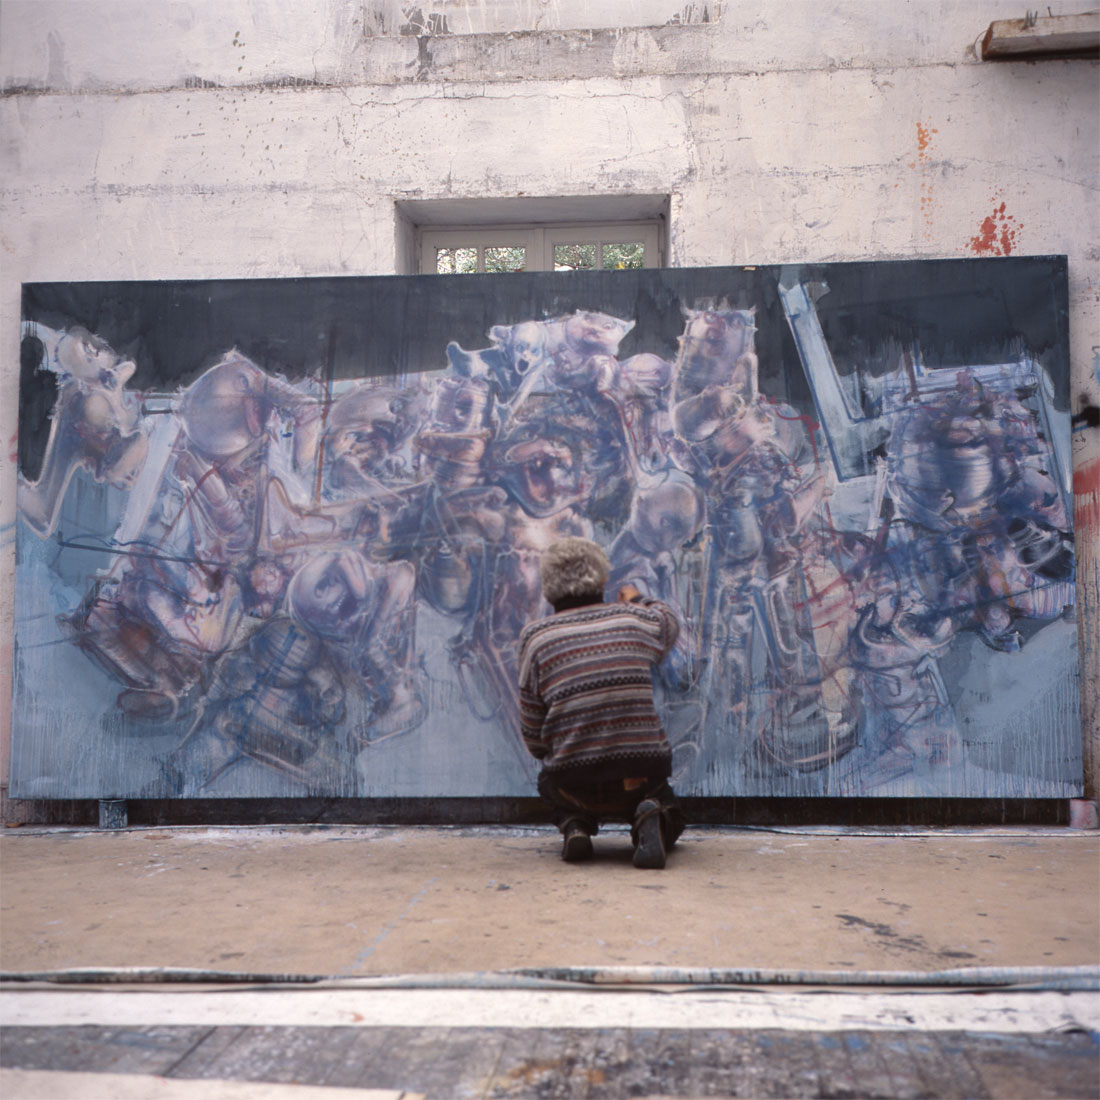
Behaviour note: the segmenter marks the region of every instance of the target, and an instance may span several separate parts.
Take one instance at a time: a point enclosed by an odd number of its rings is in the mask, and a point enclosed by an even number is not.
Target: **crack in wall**
[[[556,84],[608,81],[733,78],[751,80],[791,76],[808,79],[821,74],[884,75],[936,70],[953,72],[967,65],[942,61],[884,67],[879,64],[857,65],[778,66],[766,68],[740,68],[718,64],[707,66],[662,66],[659,71],[615,72],[608,67],[596,72],[535,72],[517,67],[515,72],[501,72],[499,65],[489,76],[478,66],[476,72],[462,74],[460,60],[444,66],[429,55],[435,66],[424,70],[419,39],[416,56],[390,62],[385,72],[326,78],[316,75],[312,78],[289,75],[230,83],[218,82],[194,75],[182,76],[177,83],[159,84],[143,88],[129,88],[92,81],[60,88],[36,84],[27,80],[0,88],[0,100],[15,98],[84,97],[110,97],[114,99],[173,93],[181,91],[239,93],[282,91],[341,90],[360,88],[401,88],[434,85],[444,87],[474,84],[486,86],[539,83]],[[418,72],[409,77],[408,70],[415,66]]]

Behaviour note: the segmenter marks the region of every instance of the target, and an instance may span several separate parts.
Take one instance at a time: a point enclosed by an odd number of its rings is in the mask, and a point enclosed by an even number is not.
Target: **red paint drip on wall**
[[[1076,470],[1074,477],[1074,510],[1075,524],[1079,531],[1096,531],[1100,526],[1100,458]]]
[[[994,208],[993,213],[984,219],[977,235],[971,238],[968,246],[971,251],[978,255],[1008,256],[1017,246],[1017,232],[1023,226],[1016,222],[1014,217],[1006,212],[1006,203],[1002,201]],[[993,202],[998,202],[995,196]]]

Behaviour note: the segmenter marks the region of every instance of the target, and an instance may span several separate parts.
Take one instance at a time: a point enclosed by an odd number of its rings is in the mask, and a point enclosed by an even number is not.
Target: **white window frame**
[[[643,268],[661,267],[660,242],[660,228],[657,222],[642,222],[557,224],[544,226],[519,225],[511,226],[422,227],[418,230],[420,274],[436,274],[437,249],[477,248],[478,252],[477,272],[484,272],[484,249],[495,247],[525,247],[526,271],[553,271],[554,246],[570,244],[596,244],[598,263],[602,263],[602,245],[641,242],[644,249]]]

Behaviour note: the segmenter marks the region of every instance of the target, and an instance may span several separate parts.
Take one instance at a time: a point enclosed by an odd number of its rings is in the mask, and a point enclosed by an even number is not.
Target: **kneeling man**
[[[610,573],[609,559],[597,543],[571,536],[551,544],[539,562],[543,593],[555,614],[527,624],[520,636],[519,673],[521,731],[526,747],[543,764],[538,783],[539,794],[554,808],[556,823],[564,835],[562,858],[572,862],[592,857],[592,841],[602,820],[619,820],[631,823],[635,868],[661,868],[685,823],[667,781],[671,771],[671,750],[654,705],[652,671],[674,645],[680,628],[670,607],[629,585],[619,590],[617,603],[604,603],[603,592]]]

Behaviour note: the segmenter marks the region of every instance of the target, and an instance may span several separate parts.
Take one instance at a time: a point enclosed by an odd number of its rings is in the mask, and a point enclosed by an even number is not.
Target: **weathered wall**
[[[102,0],[4,0],[0,5],[2,120],[0,339],[9,368],[0,373],[0,425],[11,444],[0,460],[0,521],[4,535],[0,590],[0,729],[7,729],[10,667],[19,291],[22,281],[371,274],[399,271],[404,253],[394,201],[405,199],[652,193],[670,194],[670,263],[690,266],[913,257],[1065,253],[1069,260],[1077,479],[1086,774],[1093,798],[1098,787],[1098,653],[1100,476],[1095,408],[1100,404],[1097,62],[1083,60],[982,64],[973,47],[992,19],[1018,17],[1018,6],[999,0],[880,2],[644,0],[442,0],[434,4],[332,0]],[[1052,14],[1083,11],[1083,0],[1053,0]]]

